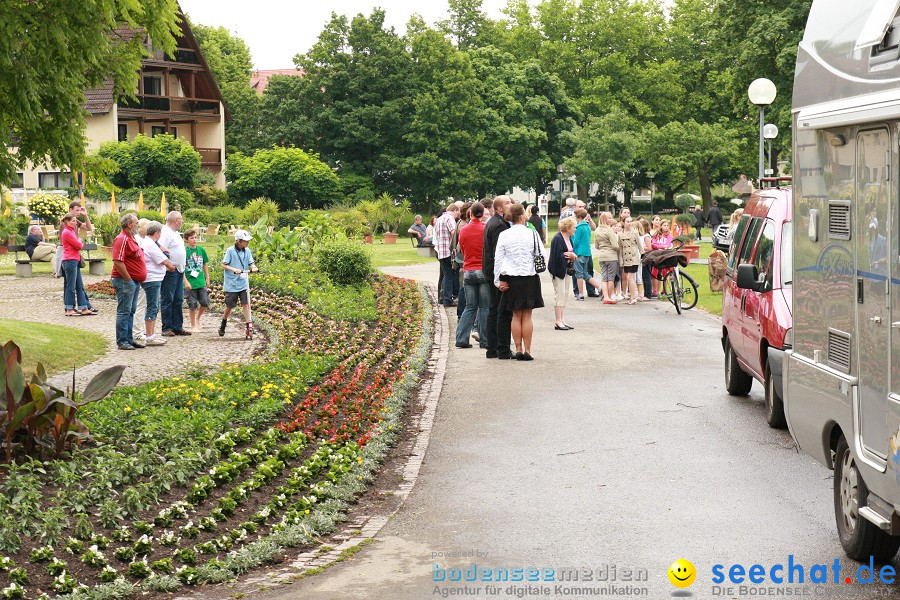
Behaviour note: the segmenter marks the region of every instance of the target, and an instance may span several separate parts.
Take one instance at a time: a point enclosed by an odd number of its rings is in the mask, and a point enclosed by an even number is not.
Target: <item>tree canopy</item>
[[[141,57],[146,53],[143,36],[125,32],[124,25],[133,30],[144,30],[157,48],[173,52],[178,28],[176,0],[95,0],[75,6],[67,2],[37,2],[30,0],[6,0],[0,3],[0,124],[0,144],[18,148],[15,153],[0,152],[0,181],[6,182],[29,161],[33,164],[49,163],[59,166],[80,166],[85,158],[85,91],[102,86],[109,78],[117,95],[132,95],[136,90]]]
[[[107,172],[110,182],[121,188],[139,188],[159,186],[174,186],[182,188],[193,188],[201,166],[201,155],[186,141],[168,134],[151,137],[139,135],[130,141],[108,142],[102,145],[97,153],[98,159],[106,159],[113,162],[115,166]]]
[[[262,196],[276,202],[281,210],[292,210],[302,208],[320,208],[340,198],[341,184],[334,171],[316,155],[311,155],[297,148],[276,148],[258,151],[251,156],[238,153],[231,155],[226,174],[230,182],[229,191],[236,200],[245,202]]]

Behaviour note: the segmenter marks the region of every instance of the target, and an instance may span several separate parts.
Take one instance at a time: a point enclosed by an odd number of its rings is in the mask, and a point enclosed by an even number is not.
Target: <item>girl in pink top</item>
[[[671,248],[673,237],[670,232],[670,221],[663,221],[659,224],[659,228],[651,241],[651,248],[654,250]],[[656,277],[652,277],[652,297],[655,298],[659,296],[662,283]],[[657,217],[654,217],[655,224]]]
[[[60,232],[60,239],[63,249],[62,271],[64,282],[64,303],[67,316],[90,316],[98,312],[91,304],[86,294],[80,270],[81,251],[83,244],[77,235],[78,221],[74,214],[64,215],[59,225]]]

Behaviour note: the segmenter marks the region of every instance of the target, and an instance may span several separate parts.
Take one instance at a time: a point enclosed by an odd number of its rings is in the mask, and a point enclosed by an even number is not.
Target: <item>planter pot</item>
[[[0,246],[0,255],[4,255],[8,253],[8,247],[4,245],[5,246]]]
[[[384,236],[384,243],[387,244],[396,244],[399,234],[393,233],[385,233]]]
[[[699,259],[699,246],[695,245],[686,245],[681,248],[681,252],[682,252],[690,259]]]
[[[364,238],[364,242],[367,244],[373,244],[374,242],[374,236],[372,235],[365,235]]]

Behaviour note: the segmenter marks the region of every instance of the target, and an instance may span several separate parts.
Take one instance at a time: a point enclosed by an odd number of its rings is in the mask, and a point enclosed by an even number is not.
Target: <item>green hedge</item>
[[[325,242],[316,248],[316,262],[319,269],[327,274],[333,283],[340,285],[362,285],[372,273],[372,267],[370,254],[364,247],[357,243],[341,241]]]
[[[300,225],[307,211],[301,210],[292,210],[290,211],[280,212],[276,218],[275,223],[277,229],[281,229],[285,228],[292,229]]]

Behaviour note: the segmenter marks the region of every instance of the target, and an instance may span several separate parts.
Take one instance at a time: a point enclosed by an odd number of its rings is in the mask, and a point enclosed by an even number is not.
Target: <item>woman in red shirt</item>
[[[83,244],[78,237],[77,230],[79,223],[75,215],[70,213],[62,218],[59,226],[61,243],[63,250],[62,270],[64,282],[64,303],[67,316],[85,316],[92,315],[98,312],[91,304],[86,294],[80,270],[81,251]]]

